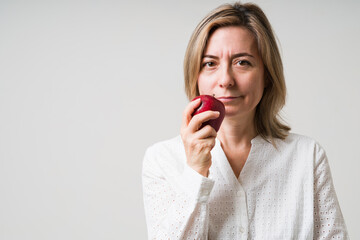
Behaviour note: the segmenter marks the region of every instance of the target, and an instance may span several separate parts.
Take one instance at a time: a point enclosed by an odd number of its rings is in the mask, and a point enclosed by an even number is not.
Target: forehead
[[[248,52],[253,54],[257,53],[257,47],[256,40],[252,32],[245,27],[237,26],[228,26],[219,28],[212,33],[210,37],[207,45],[205,49],[206,54],[210,53],[214,54],[227,53]]]

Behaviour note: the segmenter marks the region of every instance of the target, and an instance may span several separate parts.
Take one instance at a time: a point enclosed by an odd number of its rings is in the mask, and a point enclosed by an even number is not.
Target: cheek
[[[258,102],[259,101],[260,101],[263,95],[264,87],[264,80],[260,80],[254,87],[256,89],[255,92],[256,92],[255,94]]]
[[[204,83],[203,79],[199,76],[197,83],[199,92],[201,96],[203,94],[204,84]]]
[[[243,84],[243,88],[246,92],[247,93],[256,97],[260,97],[261,98],[263,93],[264,87],[264,81],[262,77],[263,76],[259,76],[255,78],[251,78]]]
[[[213,86],[210,84],[212,83],[211,79],[207,76],[202,75],[200,74],[197,81],[199,93],[202,95],[206,94],[210,95],[212,94],[212,90]]]
[[[257,92],[260,88],[261,90],[262,86],[261,81],[255,80],[257,81],[252,80],[248,80],[250,81],[247,81],[242,84],[242,88],[248,92],[250,93],[253,92]]]

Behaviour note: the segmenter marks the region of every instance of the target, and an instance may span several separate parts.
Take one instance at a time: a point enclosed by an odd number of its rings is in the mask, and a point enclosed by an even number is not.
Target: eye
[[[241,66],[252,66],[250,62],[246,60],[239,60],[234,64]]]
[[[215,67],[216,63],[215,65],[215,62],[209,61],[208,62],[204,62],[202,65],[203,69],[204,67],[208,68],[212,68]]]

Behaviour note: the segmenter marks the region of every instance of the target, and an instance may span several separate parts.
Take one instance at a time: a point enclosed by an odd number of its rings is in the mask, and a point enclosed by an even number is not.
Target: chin
[[[240,111],[237,109],[236,109],[229,107],[225,107],[225,117],[230,117],[238,115],[241,111]]]
[[[248,116],[248,114],[253,113],[251,112],[255,113],[255,109],[250,110],[248,109],[239,108],[239,106],[235,107],[225,106],[225,118],[228,117],[238,117],[240,118]]]

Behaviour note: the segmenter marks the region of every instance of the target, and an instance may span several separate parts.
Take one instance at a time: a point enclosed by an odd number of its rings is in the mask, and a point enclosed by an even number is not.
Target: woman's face
[[[198,79],[198,83],[199,91],[201,95],[205,94],[214,96],[225,104],[226,116],[254,116],[256,107],[262,97],[264,88],[264,68],[262,60],[258,52],[256,41],[252,33],[244,27],[234,26],[218,28],[210,37],[203,56],[202,60],[200,73]]]

